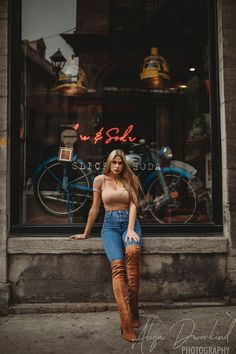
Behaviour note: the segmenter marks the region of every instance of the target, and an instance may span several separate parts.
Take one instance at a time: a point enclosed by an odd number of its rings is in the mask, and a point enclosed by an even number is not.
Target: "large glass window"
[[[95,176],[103,172],[104,162],[109,152],[116,148],[123,149],[131,166],[140,179],[142,187],[140,195],[139,212],[141,223],[145,228],[163,225],[213,225],[215,221],[212,197],[213,180],[212,165],[212,134],[215,128],[211,123],[214,117],[217,125],[217,117],[213,115],[211,95],[216,88],[211,86],[212,59],[210,17],[211,8],[206,0],[142,0],[138,1],[50,0],[22,0],[20,126],[18,139],[20,146],[18,153],[20,168],[17,190],[19,199],[17,223],[21,225],[81,225],[85,222],[92,199],[92,184]],[[102,208],[96,223],[102,222],[103,212]]]

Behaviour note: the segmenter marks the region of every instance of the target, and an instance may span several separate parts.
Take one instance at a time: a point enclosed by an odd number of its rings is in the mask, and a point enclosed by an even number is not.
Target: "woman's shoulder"
[[[102,174],[97,176],[94,178],[94,183],[96,183],[100,184],[104,181],[105,177],[105,176],[106,175]]]
[[[103,175],[99,175],[95,177],[93,183],[93,191],[95,191],[101,193],[101,192],[103,189]]]
[[[93,179],[97,181],[101,180],[102,181],[105,177],[105,175],[103,174],[99,174],[101,175],[98,175]]]

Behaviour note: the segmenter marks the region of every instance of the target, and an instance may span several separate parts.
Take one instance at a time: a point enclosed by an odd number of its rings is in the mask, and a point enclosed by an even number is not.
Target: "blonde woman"
[[[114,296],[117,304],[120,317],[121,331],[125,340],[134,341],[138,338],[133,328],[140,328],[140,322],[138,308],[139,278],[139,267],[142,243],[141,234],[141,228],[137,216],[137,206],[138,194],[140,186],[139,180],[130,168],[126,160],[124,152],[118,149],[111,152],[108,156],[105,169],[103,174],[98,176],[94,179],[93,190],[93,202],[89,212],[86,226],[83,234],[73,235],[69,239],[81,240],[87,238],[98,215],[101,202],[103,202],[105,209],[105,215],[101,233],[104,250],[111,265],[112,275],[112,284]]]

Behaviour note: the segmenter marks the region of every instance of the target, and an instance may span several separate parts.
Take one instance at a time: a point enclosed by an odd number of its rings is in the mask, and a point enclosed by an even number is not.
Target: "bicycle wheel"
[[[85,172],[80,169],[73,169],[71,164],[66,162],[52,162],[46,166],[41,172],[34,184],[34,195],[42,208],[51,214],[58,216],[64,216],[76,212],[83,207],[90,198],[92,188],[89,187],[89,180]]]
[[[154,180],[150,186],[148,190],[148,198],[150,206],[149,210],[152,216],[160,223],[186,223],[190,221],[193,217],[195,213],[196,209],[197,201],[195,192],[190,182],[178,174],[164,174],[165,179],[169,192],[168,198],[165,198],[162,188],[158,179]]]

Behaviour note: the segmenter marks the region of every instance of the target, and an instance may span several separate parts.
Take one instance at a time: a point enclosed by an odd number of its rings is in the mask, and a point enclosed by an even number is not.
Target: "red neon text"
[[[105,131],[105,127],[103,127],[96,133],[94,137],[89,136],[80,134],[79,137],[81,141],[85,141],[92,140],[93,145],[94,144],[98,144],[96,143],[105,139],[105,144],[108,144],[112,142],[112,141],[117,142],[115,141],[126,142],[132,142],[136,140],[138,138],[130,136],[132,130],[133,130],[134,126],[132,124],[128,126],[124,132],[121,132],[120,128],[116,127],[113,127]],[[77,131],[78,131],[80,127],[79,123],[75,123],[71,126]]]
[[[107,135],[108,139],[106,139],[105,144],[109,144],[112,140],[116,141],[127,142],[127,141],[132,142],[136,140],[136,137],[130,137],[129,134],[132,130],[134,126],[133,125],[129,125],[127,129],[125,131],[122,136],[119,137],[118,135],[111,135],[111,133],[113,133],[118,134],[120,131],[120,129],[115,127],[110,129],[106,132],[106,137]]]
[[[80,133],[80,140],[82,141],[86,141],[90,139],[90,136],[81,135]]]

